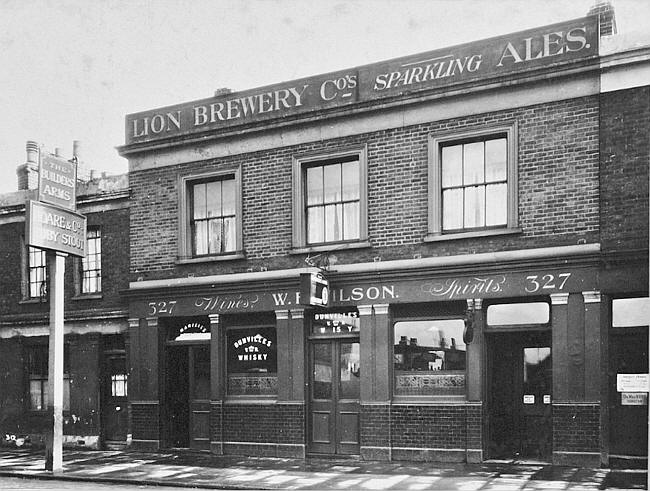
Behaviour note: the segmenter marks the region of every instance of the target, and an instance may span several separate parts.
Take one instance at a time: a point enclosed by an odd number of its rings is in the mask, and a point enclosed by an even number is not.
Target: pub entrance
[[[309,453],[324,454],[359,455],[359,418],[360,370],[359,339],[348,339],[313,340],[310,344],[310,410],[309,427],[310,442]]]
[[[551,335],[550,331],[534,331],[494,332],[486,335],[488,356],[487,400],[488,408],[488,458],[513,460],[530,459],[550,461],[552,457],[552,378]]]
[[[187,448],[201,450],[210,450],[210,444],[210,353],[209,344],[187,344],[172,342],[168,342],[165,355],[166,379],[165,387],[166,435],[166,447]]]

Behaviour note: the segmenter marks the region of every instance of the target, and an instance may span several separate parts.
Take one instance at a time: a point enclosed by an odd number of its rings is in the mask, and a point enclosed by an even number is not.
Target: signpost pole
[[[66,254],[60,252],[48,251],[47,256],[50,279],[49,297],[50,305],[50,325],[48,371],[48,397],[47,404],[50,423],[47,428],[46,447],[45,469],[54,472],[61,472],[63,468],[63,383],[64,361],[64,275]]]

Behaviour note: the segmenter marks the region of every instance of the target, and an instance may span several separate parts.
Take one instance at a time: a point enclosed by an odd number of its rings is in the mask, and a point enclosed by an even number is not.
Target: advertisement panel
[[[26,241],[28,245],[43,249],[61,252],[81,257],[85,257],[87,221],[85,216],[45,203],[34,201],[28,201],[28,211],[26,219]]]

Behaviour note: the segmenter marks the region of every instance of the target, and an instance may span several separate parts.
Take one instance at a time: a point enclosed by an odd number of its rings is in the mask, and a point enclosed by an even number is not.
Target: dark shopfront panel
[[[510,452],[557,460],[576,453],[592,458],[599,450],[599,427],[596,417],[596,442],[583,438],[578,448],[570,446],[595,422],[592,417],[576,426],[569,416],[587,405],[599,414],[598,373],[600,335],[598,310],[581,292],[596,289],[596,273],[590,268],[549,269],[493,274],[332,285],[333,307],[320,311],[294,304],[297,293],[292,290],[250,290],[246,293],[188,297],[167,295],[157,300],[132,303],[132,313],[159,315],[132,322],[133,440],[146,446],[209,448],[214,452],[304,457],[307,453],[360,454],[363,458],[468,461],[476,462],[500,455],[499,444]],[[548,306],[547,333],[528,346],[525,325],[506,327],[505,343],[497,343],[486,325],[486,311],[492,304],[540,301]],[[520,380],[502,400],[486,399],[489,383],[506,376]],[[518,443],[504,442],[497,429],[509,417],[519,420],[517,432],[524,434]],[[491,360],[505,360],[495,345],[517,345],[522,359],[496,368]],[[516,392],[520,413],[496,417],[496,408]],[[526,434],[534,434],[533,428],[551,428],[542,443],[526,443]],[[548,377],[534,390],[524,384],[533,373]],[[465,340],[465,318],[472,317],[473,340]],[[171,329],[186,329],[185,339],[169,338]],[[208,386],[209,392],[193,398],[192,388]],[[339,316],[352,313],[357,316],[352,323]],[[172,359],[179,370],[167,370]],[[187,393],[172,388],[185,384]],[[203,326],[192,334],[192,323]],[[537,367],[528,368],[533,357]]]

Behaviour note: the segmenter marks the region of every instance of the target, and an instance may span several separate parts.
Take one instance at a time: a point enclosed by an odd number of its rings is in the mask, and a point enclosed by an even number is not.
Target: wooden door
[[[489,335],[489,377],[488,381],[489,427],[489,458],[510,459],[529,459],[550,460],[552,456],[552,412],[551,399],[552,377],[552,364],[550,342],[550,334],[546,332],[522,332],[496,333]]]
[[[310,354],[310,418],[309,425],[311,453],[329,454],[354,455],[359,453],[359,415],[360,367],[359,344],[358,339],[312,340]]]

